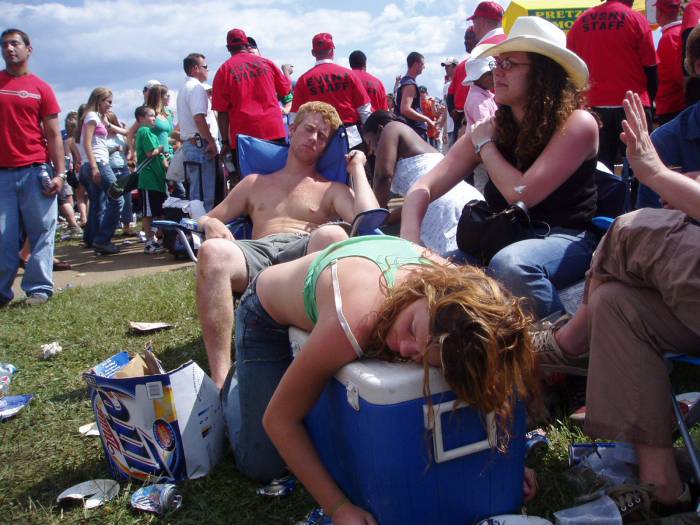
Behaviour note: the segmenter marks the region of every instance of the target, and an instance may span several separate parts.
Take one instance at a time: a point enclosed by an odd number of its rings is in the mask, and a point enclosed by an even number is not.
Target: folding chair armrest
[[[614,221],[614,218],[603,216],[597,216],[592,219],[593,225],[600,230],[607,231],[610,227]]]
[[[371,235],[382,234],[379,228],[384,225],[390,214],[390,210],[383,208],[377,208],[364,211],[356,215],[352,223],[350,236],[352,237],[360,235]]]
[[[251,238],[252,232],[252,222],[248,216],[241,216],[226,224],[226,226],[231,232],[235,239],[247,239]]]

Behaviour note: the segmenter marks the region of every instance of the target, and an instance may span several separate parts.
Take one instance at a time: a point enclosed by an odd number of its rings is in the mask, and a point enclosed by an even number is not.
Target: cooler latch
[[[431,418],[430,412],[430,408],[427,404],[423,406],[424,416],[424,425],[426,429],[433,431],[434,458],[436,463],[440,463],[448,461],[464,456],[480,452],[496,446],[497,434],[494,411],[487,414],[485,419],[487,436],[484,440],[472,443],[448,450],[444,450],[444,445],[442,423],[442,414],[446,412],[469,406],[465,403],[459,402],[455,405],[454,401],[449,401],[437,405],[433,405],[432,409],[433,413]]]
[[[346,391],[347,401],[350,406],[356,411],[360,411],[359,396],[359,391],[357,386],[351,382],[348,382],[346,386]]]

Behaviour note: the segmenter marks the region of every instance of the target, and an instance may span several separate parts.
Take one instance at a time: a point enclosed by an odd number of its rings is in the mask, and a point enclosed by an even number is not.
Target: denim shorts
[[[276,264],[295,260],[306,255],[310,236],[307,234],[285,233],[272,235],[255,240],[240,240],[232,241],[242,250],[245,259],[249,285],[253,278],[266,268]]]

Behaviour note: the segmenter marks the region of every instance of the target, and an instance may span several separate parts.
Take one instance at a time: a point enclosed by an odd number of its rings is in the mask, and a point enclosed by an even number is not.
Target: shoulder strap
[[[351,344],[358,358],[363,358],[364,353],[357,341],[342,310],[342,302],[337,271],[337,259],[331,263],[331,272],[334,295],[335,305],[337,316],[343,330],[348,340]]]

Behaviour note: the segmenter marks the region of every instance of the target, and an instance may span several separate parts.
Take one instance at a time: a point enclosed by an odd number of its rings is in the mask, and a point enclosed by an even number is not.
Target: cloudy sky
[[[143,84],[149,79],[157,79],[172,88],[174,105],[176,91],[183,81],[182,58],[192,51],[206,54],[210,68],[210,82],[219,65],[226,60],[225,35],[230,28],[239,27],[255,38],[263,54],[278,63],[295,64],[294,79],[314,64],[310,50],[312,36],[319,32],[331,32],[336,44],[336,61],[347,67],[347,57],[352,50],[362,49],[368,57],[368,71],[377,76],[391,89],[394,77],[405,72],[405,56],[414,49],[425,55],[427,67],[419,81],[428,86],[430,92],[441,96],[444,72],[439,63],[447,56],[461,57],[464,52],[462,41],[467,18],[479,0],[397,0],[386,2],[367,0],[340,1],[336,0],[182,0],[178,3],[131,0],[0,1],[0,28],[17,27],[30,34],[34,51],[30,62],[31,70],[53,85],[64,111],[76,109],[96,86],[106,86],[113,90],[115,111],[123,119],[131,121],[133,109],[140,103]],[[506,6],[509,0],[500,0]]]

